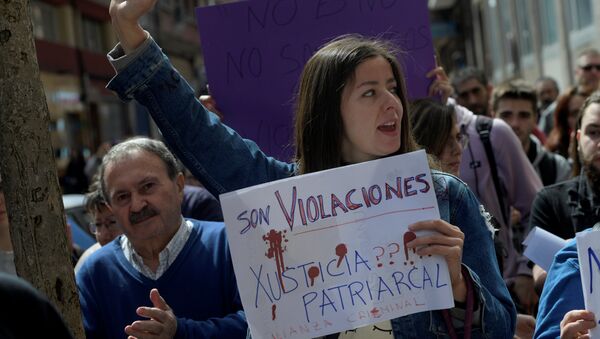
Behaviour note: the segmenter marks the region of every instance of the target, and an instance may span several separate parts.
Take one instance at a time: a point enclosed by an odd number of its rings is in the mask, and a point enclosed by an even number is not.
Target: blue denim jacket
[[[156,44],[150,38],[137,56],[109,82],[108,88],[114,91],[124,100],[134,99],[147,108],[172,150],[192,173],[215,195],[262,183],[289,177],[295,174],[295,164],[286,163],[267,156],[250,140],[244,139],[233,130],[220,122],[217,116],[204,108],[196,98],[193,90],[174,68]],[[492,235],[479,209],[480,204],[465,184],[455,177],[435,171],[433,175],[441,218],[461,228],[465,236],[463,255],[463,264],[468,268],[475,286],[475,293],[480,303],[480,317],[472,331],[472,338],[513,338],[516,319],[515,308],[500,274],[494,251]],[[395,338],[444,338],[449,337],[441,312],[432,311],[415,314],[391,320]],[[108,55],[113,63],[120,52],[118,47]],[[463,336],[459,328],[458,335]]]

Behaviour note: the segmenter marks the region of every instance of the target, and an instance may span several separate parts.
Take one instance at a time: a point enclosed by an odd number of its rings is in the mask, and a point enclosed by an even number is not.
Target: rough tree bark
[[[49,114],[39,73],[27,0],[0,0],[0,166],[8,211],[17,273],[49,297],[61,313],[76,338],[84,338],[79,303],[66,235],[65,219],[49,131]],[[36,320],[31,319],[33,327]]]

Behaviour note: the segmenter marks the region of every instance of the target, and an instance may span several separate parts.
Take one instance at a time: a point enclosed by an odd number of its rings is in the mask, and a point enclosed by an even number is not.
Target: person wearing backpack
[[[464,107],[456,105],[457,122],[460,130],[465,130],[470,141],[463,152],[460,168],[460,178],[465,181],[480,201],[500,225],[498,236],[504,252],[502,260],[503,276],[520,313],[531,314],[537,301],[529,260],[519,252],[515,246],[513,231],[511,225],[510,210],[511,206],[521,214],[521,224],[528,225],[530,209],[536,194],[542,187],[542,182],[522,150],[519,140],[509,126],[501,120],[475,114]]]

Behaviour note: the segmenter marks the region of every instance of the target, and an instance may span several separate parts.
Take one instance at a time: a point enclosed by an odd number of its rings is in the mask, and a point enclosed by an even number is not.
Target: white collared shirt
[[[121,237],[121,248],[126,259],[135,269],[148,278],[154,280],[158,280],[167,270],[173,263],[189,239],[193,227],[192,223],[182,218],[182,221],[178,230],[166,246],[159,254],[159,264],[155,272],[145,265],[142,257],[136,252],[131,243],[125,235]]]

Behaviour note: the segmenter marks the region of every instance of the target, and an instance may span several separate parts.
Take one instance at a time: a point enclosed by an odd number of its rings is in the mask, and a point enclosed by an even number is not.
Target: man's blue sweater
[[[161,277],[155,281],[144,276],[127,261],[120,246],[120,237],[93,254],[76,275],[85,330],[87,338],[126,338],[124,327],[137,320],[144,319],[138,316],[135,310],[140,306],[152,306],[149,295],[151,289],[156,287],[177,318],[177,329],[176,338],[245,338],[247,326],[237,288],[223,223],[190,220],[194,223],[192,232],[187,242],[173,263]]]
[[[572,310],[581,310],[585,308],[578,257],[576,239],[571,239],[556,255],[547,276],[542,294],[540,298],[534,338],[556,338],[560,337],[560,324],[565,314]]]

